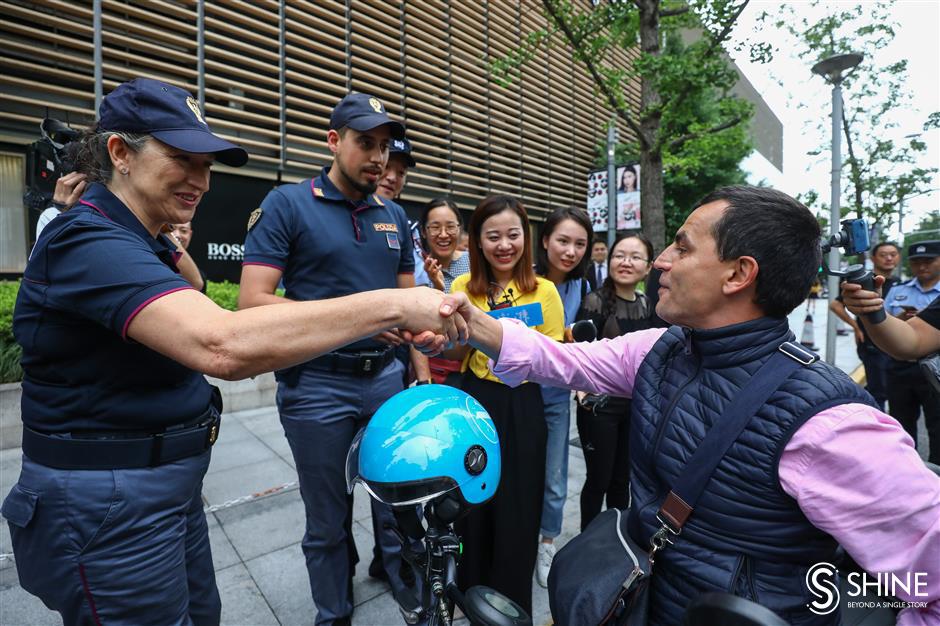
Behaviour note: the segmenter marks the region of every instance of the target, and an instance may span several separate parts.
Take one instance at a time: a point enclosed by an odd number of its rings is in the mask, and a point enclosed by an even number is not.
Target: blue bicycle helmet
[[[347,486],[350,492],[358,481],[375,499],[390,505],[403,506],[423,503],[451,492],[457,496],[462,506],[467,508],[484,503],[495,494],[500,476],[500,452],[497,432],[491,419],[480,403],[465,392],[449,386],[432,384],[412,387],[396,394],[385,402],[373,416],[367,426],[356,435],[348,453],[346,467]]]

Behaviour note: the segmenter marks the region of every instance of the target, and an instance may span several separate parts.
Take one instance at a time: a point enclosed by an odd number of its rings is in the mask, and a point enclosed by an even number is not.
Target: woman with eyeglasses
[[[535,567],[541,517],[545,472],[547,431],[540,386],[531,382],[513,388],[503,383],[490,371],[488,356],[466,347],[446,353],[451,357],[464,359],[462,389],[477,399],[491,416],[499,437],[502,467],[499,487],[493,499],[471,511],[456,526],[465,546],[457,576],[461,590],[479,584],[489,586],[506,595],[530,614],[532,605],[532,578]],[[514,197],[497,195],[484,199],[475,210],[469,224],[469,251],[471,272],[454,280],[452,293],[465,292],[471,304],[480,309],[516,319],[559,342],[563,339],[564,317],[562,302],[553,283],[536,275],[533,269],[529,221],[522,203]]]
[[[437,198],[428,203],[420,217],[420,229],[427,246],[427,253],[425,257],[425,267],[433,287],[448,293],[455,278],[470,271],[469,255],[459,250],[458,245],[463,226],[462,218],[455,204],[447,198]]]
[[[586,479],[580,496],[581,524],[582,531],[599,513],[606,497],[607,508],[627,509],[629,502],[629,423],[631,404],[629,399],[578,392],[577,426],[586,464]],[[578,315],[578,320],[589,319],[594,323],[599,339],[610,339],[631,332],[652,328],[653,309],[647,297],[635,289],[648,275],[652,264],[653,246],[643,234],[618,235],[608,260],[608,275],[601,287],[585,297]]]
[[[433,287],[448,293],[455,278],[470,272],[470,256],[464,251],[459,251],[458,246],[463,227],[462,217],[456,205],[449,198],[438,198],[430,201],[424,209],[419,221],[420,231],[426,252],[424,256],[424,266]],[[448,359],[442,356],[428,358],[428,365],[432,382],[460,387],[461,360]]]

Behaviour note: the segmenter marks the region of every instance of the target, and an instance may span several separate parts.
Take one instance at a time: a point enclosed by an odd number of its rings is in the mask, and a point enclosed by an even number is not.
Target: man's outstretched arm
[[[842,288],[843,300],[847,308],[859,317],[865,326],[872,341],[882,350],[896,359],[913,360],[924,356],[940,349],[940,331],[929,324],[919,317],[914,317],[907,321],[888,315],[884,321],[876,324],[869,321],[864,314],[881,310],[885,302],[877,292],[864,290],[857,284],[843,283]],[[884,279],[876,276],[876,286],[880,287]]]
[[[647,352],[666,330],[660,328],[628,334],[612,340],[563,344],[532,329],[515,320],[496,319],[469,303],[464,293],[454,293],[445,298],[444,304],[449,305],[467,321],[470,345],[492,358],[491,370],[505,383],[514,386],[529,381],[576,389],[627,397],[631,397],[637,370]]]

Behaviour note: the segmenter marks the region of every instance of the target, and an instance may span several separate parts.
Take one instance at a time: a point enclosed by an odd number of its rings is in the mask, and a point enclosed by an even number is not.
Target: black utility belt
[[[305,365],[319,371],[327,371],[333,373],[347,374],[358,377],[374,377],[395,360],[395,348],[390,346],[384,349],[349,352],[336,351],[328,353],[310,361]]]
[[[207,413],[207,418],[189,426],[170,429],[154,434],[135,434],[117,431],[112,433],[74,434],[69,438],[39,432],[24,425],[22,450],[25,456],[40,464],[59,469],[82,470],[100,470],[140,468],[160,466],[181,459],[201,454],[210,449],[217,439],[220,426],[219,412],[213,407]]]

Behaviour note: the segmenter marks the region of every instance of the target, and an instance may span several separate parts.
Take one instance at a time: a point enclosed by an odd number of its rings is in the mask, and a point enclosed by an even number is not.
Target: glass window
[[[0,273],[20,273],[24,271],[27,259],[27,224],[26,219],[27,211],[22,200],[25,190],[24,174],[25,160],[24,155],[0,151]]]

